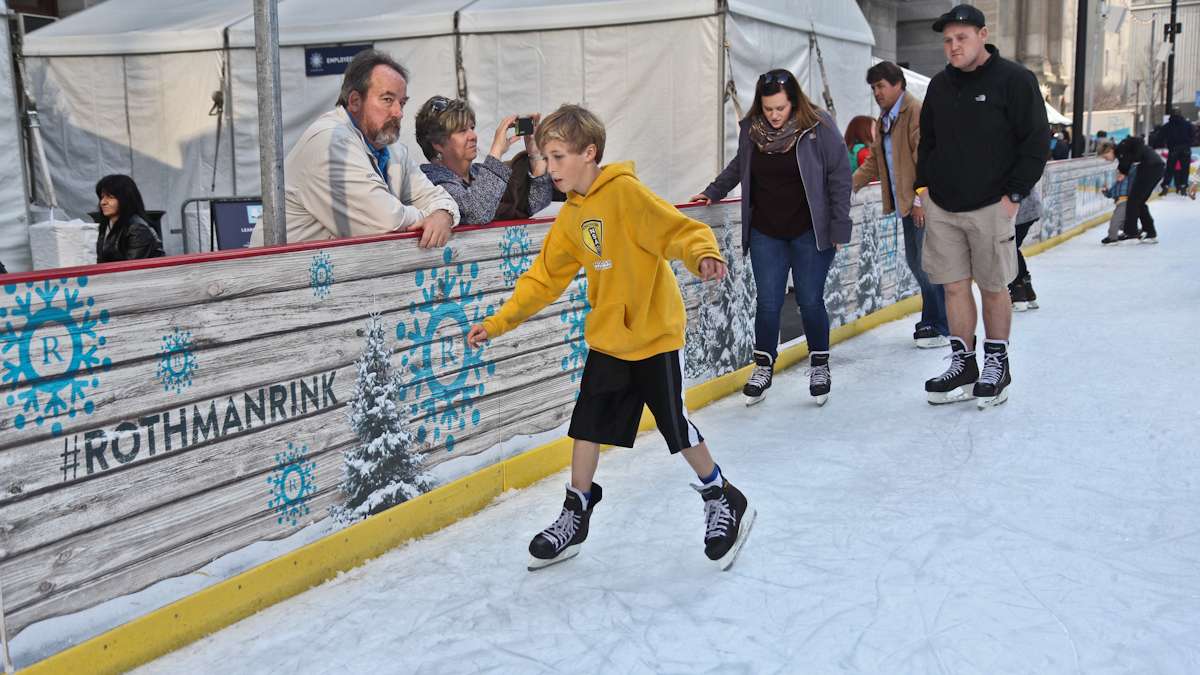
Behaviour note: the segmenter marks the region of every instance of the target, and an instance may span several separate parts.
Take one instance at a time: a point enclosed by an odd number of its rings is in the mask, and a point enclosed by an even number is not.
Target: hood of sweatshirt
[[[593,183],[586,195],[582,195],[573,191],[568,194],[567,203],[576,206],[582,205],[584,199],[592,197],[617,178],[626,176],[636,179],[635,166],[633,161],[622,161],[602,166],[599,175]]]

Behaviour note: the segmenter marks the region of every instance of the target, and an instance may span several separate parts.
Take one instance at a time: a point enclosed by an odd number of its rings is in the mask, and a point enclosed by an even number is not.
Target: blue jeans
[[[916,328],[930,326],[941,335],[948,336],[949,332],[943,286],[932,284],[922,267],[922,252],[925,230],[915,226],[912,216],[902,218],[905,247],[905,256],[908,267],[917,281],[922,293],[922,314]]]
[[[778,239],[751,229],[750,255],[757,291],[755,323],[755,350],[769,353],[773,359],[777,356],[780,330],[780,315],[786,296],[788,275],[791,274],[809,351],[827,351],[829,347],[830,322],[824,301],[824,290],[827,276],[837,250],[832,247],[825,251],[818,251],[813,230],[793,239]]]

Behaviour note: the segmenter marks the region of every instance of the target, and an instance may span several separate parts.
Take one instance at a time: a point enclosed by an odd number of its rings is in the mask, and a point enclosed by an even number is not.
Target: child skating
[[[512,296],[496,314],[470,330],[467,341],[474,347],[511,330],[558,298],[583,267],[587,276],[590,310],[584,331],[589,351],[569,430],[573,443],[571,479],[559,517],[530,541],[530,571],[572,558],[586,539],[593,510],[603,497],[602,487],[593,482],[601,444],[632,447],[644,405],[649,407],[671,452],[682,454],[697,475],[706,513],[705,554],[724,569],[731,565],[752,525],[755,513],[741,492],[726,480],[684,406],[680,351],[684,344],[686,316],[678,284],[667,260],[678,259],[704,281],[722,279],[727,269],[709,226],[689,218],[646,188],[634,175],[630,162],[599,166],[605,145],[605,126],[583,107],[566,105],[542,120],[534,136],[548,159],[552,182],[569,197],[546,236],[539,256],[517,282]]]

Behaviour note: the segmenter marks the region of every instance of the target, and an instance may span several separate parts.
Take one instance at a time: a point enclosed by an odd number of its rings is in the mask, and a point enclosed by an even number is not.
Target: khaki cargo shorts
[[[1015,221],[1007,216],[1000,202],[974,211],[957,213],[941,210],[927,192],[922,197],[926,212],[925,233],[922,254],[922,267],[934,284],[945,284],[972,278],[982,290],[994,292],[1006,291],[1008,284],[1014,280],[1018,271],[1015,243]]]

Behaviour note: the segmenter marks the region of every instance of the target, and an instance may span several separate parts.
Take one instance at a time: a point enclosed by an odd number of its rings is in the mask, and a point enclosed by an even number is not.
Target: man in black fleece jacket
[[[994,46],[986,43],[988,34],[983,13],[971,5],[960,5],[938,18],[932,29],[941,33],[948,66],[931,80],[922,108],[915,187],[926,213],[926,236],[923,248],[923,266],[933,283],[944,284],[953,360],[945,373],[926,382],[929,403],[937,404],[977,398],[980,409],[1005,402],[1010,376],[1007,350],[1012,310],[1007,285],[1017,274],[1014,220],[1021,201],[1032,191],[1043,173],[1049,146],[1049,124],[1037,79],[1027,68],[1001,57]],[[985,331],[984,366],[981,373],[975,359],[976,310],[971,284],[973,280],[981,290]]]

